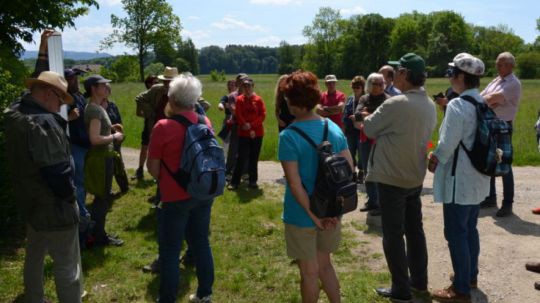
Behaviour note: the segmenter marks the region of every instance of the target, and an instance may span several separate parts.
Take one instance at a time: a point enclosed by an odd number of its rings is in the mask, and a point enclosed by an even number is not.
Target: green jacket
[[[155,114],[157,106],[160,100],[164,97],[162,96],[167,95],[168,91],[162,83],[153,86],[149,89],[141,93],[135,97],[135,101],[137,105],[137,113],[142,112],[143,118],[151,120],[149,125],[154,125]]]
[[[39,105],[30,95],[26,94],[19,99],[4,111],[5,119],[6,153],[8,167],[13,187],[14,197],[24,219],[29,224],[37,231],[65,230],[71,228],[78,223],[79,213],[75,198],[74,187],[72,182],[74,170],[66,129],[67,122],[57,114],[49,112]]]
[[[105,186],[107,174],[105,166],[105,158],[113,158],[114,162],[114,171],[118,171],[123,168],[122,161],[119,153],[113,150],[95,148],[91,148],[87,153],[85,157],[84,174],[84,178],[85,190],[89,193],[99,197],[104,197],[106,193],[106,186]]]

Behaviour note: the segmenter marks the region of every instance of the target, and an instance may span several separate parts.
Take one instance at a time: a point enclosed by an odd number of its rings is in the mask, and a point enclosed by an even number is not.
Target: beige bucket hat
[[[163,80],[172,80],[179,75],[178,70],[176,67],[172,67],[166,66],[163,74],[158,76],[158,79]]]
[[[68,84],[64,77],[57,73],[52,71],[45,71],[41,72],[38,78],[30,78],[26,79],[25,84],[28,89],[30,89],[36,84],[42,84],[46,85],[51,86],[61,91],[63,96],[63,102],[66,104],[73,104],[73,98],[67,91]]]

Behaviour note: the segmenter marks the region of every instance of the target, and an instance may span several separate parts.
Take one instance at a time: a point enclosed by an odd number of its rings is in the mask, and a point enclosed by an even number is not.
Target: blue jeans
[[[477,228],[477,224],[479,212],[479,205],[460,205],[452,203],[443,205],[444,224],[444,234],[447,241],[450,252],[454,273],[455,274],[453,285],[456,291],[462,294],[470,294],[470,282],[477,279],[478,271],[478,260],[480,248],[479,234]]]
[[[214,200],[202,201],[191,199],[187,200],[174,202],[166,202],[162,204],[162,209],[160,213],[161,218],[157,224],[160,224],[159,233],[159,255],[161,263],[160,274],[159,302],[175,302],[179,280],[179,265],[178,261],[185,234],[189,237],[190,248],[193,253],[198,281],[197,296],[201,298],[212,294],[212,287],[214,280],[214,266],[212,253],[209,241],[209,231],[211,208]]]
[[[86,200],[86,192],[84,186],[84,165],[86,153],[88,152],[88,149],[82,147],[75,144],[71,144],[71,150],[75,165],[74,184],[76,188],[76,198],[80,213],[81,217],[87,216],[88,212],[85,202]]]
[[[379,201],[378,194],[377,183],[373,182],[365,182],[364,184],[366,189],[366,193],[368,197],[368,201],[367,201],[366,205],[370,207],[379,207]],[[364,167],[364,175],[367,175],[368,162],[372,145],[367,141],[365,142],[360,142],[360,157],[362,161],[362,167]]]

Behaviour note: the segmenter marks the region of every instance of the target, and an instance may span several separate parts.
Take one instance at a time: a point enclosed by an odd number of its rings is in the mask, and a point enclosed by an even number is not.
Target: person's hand
[[[286,123],[282,120],[278,118],[278,123],[279,127],[286,127]]]
[[[48,51],[48,42],[47,42],[49,37],[52,36],[55,31],[52,29],[47,29],[42,32],[41,37],[39,49],[39,53],[47,53]]]
[[[242,125],[242,129],[245,130],[249,130],[251,127],[249,123],[245,123]]]
[[[124,133],[123,132],[123,126],[120,124],[115,124],[111,126],[115,131],[116,132]]]
[[[323,226],[324,230],[334,230],[339,222],[339,218],[337,217],[327,217],[329,218],[325,218],[321,219],[321,223]]]
[[[361,111],[361,115],[362,115],[364,119],[372,113],[370,113],[366,110],[368,109],[365,109]]]
[[[255,138],[256,134],[254,130],[251,130],[250,133],[250,138],[253,138],[251,139]]]
[[[124,134],[121,132],[117,132],[113,134],[113,138],[118,142],[122,142],[124,139]]]
[[[351,121],[355,122],[356,120],[354,115],[349,115],[348,117]]]
[[[74,108],[69,114],[68,116],[68,120],[71,121],[75,120],[75,119],[79,118],[80,114],[79,110],[78,108]]]
[[[225,110],[224,109],[224,105],[221,103],[218,104],[218,109],[221,111]]]
[[[437,157],[432,153],[434,152],[430,152],[428,156],[428,161],[429,159],[428,166],[428,170],[432,173],[434,173],[437,167],[438,163],[439,162]]]

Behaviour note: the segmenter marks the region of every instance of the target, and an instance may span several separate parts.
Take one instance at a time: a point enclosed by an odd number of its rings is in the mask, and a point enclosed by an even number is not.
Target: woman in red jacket
[[[265,104],[261,97],[255,94],[253,90],[254,85],[253,80],[249,78],[242,79],[243,94],[237,97],[235,113],[236,119],[238,125],[239,147],[237,162],[232,179],[228,187],[229,190],[236,190],[240,182],[243,167],[248,163],[249,183],[249,188],[258,188],[257,183],[258,171],[257,169],[264,131],[263,123],[265,118],[266,112]]]

